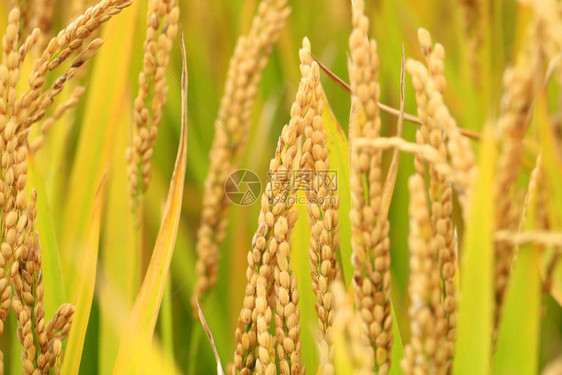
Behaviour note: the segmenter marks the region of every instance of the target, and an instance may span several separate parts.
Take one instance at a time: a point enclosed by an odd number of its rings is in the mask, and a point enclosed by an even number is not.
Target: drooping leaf
[[[131,305],[124,296],[118,287],[101,271],[98,275],[98,284],[101,290],[105,291],[105,299],[108,303],[99,304],[102,315],[108,317],[106,324],[110,327],[112,331],[118,331],[127,325],[127,320],[132,309]],[[168,354],[164,349],[160,341],[154,337],[152,344],[148,350],[142,353],[143,357],[142,359],[143,369],[145,374],[155,374],[160,373],[173,375],[182,373],[176,364],[173,357]]]
[[[185,50],[182,34],[181,43],[183,61],[182,80],[182,103],[181,116],[182,128],[180,142],[169,192],[164,211],[164,215],[151,260],[141,287],[136,299],[132,312],[124,329],[113,373],[120,374],[136,373],[143,362],[143,354],[147,352],[151,344],[169,270],[177,233],[181,211],[186,168],[187,148],[187,71],[185,55]]]
[[[479,158],[478,174],[474,187],[471,210],[469,214],[461,255],[460,280],[460,300],[458,310],[457,337],[455,345],[455,353],[453,365],[454,373],[458,375],[489,374],[490,367],[493,321],[493,243],[492,236],[494,211],[493,186],[496,155],[496,147],[492,128],[488,125],[484,129]]]
[[[106,181],[107,183],[106,175],[104,175],[96,193],[92,223],[92,226],[87,246],[83,250],[82,264],[79,270],[80,277],[75,287],[76,303],[74,316],[70,333],[68,339],[62,370],[62,374],[77,374],[79,370],[87,328],[90,316],[94,293],[96,278],[100,225],[102,210],[105,199]]]

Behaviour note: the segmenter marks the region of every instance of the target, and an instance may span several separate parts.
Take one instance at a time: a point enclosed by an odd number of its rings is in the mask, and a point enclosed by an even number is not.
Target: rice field
[[[555,0],[369,1],[201,0],[0,0],[0,161],[0,374],[223,374],[562,375],[562,4]]]

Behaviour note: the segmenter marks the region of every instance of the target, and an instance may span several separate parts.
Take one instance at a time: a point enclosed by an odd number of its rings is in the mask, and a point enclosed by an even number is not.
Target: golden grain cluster
[[[165,1],[155,0],[149,2],[145,40],[143,46],[143,67],[138,80],[139,88],[134,103],[134,117],[135,125],[132,138],[132,144],[127,150],[127,159],[129,166],[130,192],[135,205],[139,204],[140,195],[148,188],[150,177],[151,159],[158,130],[167,96],[168,88],[166,81],[166,70],[173,41],[178,31],[179,9],[175,1]]]
[[[0,314],[0,336],[3,332],[7,316],[11,310],[17,318],[17,336],[23,348],[21,356],[24,374],[48,374],[51,369],[60,367],[62,360],[62,341],[68,336],[74,312],[73,305],[63,304],[51,320],[46,319],[43,303],[44,295],[41,267],[41,248],[37,231],[37,193],[33,189],[30,201],[26,198],[28,141],[31,126],[44,118],[55,97],[62,91],[66,83],[72,79],[80,67],[93,56],[102,43],[101,39],[89,40],[90,35],[113,16],[129,5],[131,1],[103,1],[89,9],[48,42],[43,51],[38,44],[43,31],[38,28],[30,30],[27,23],[22,25],[21,12],[16,6],[9,14],[7,28],[3,38],[3,54],[0,69],[0,143],[1,161],[0,200],[2,207],[2,241],[0,259],[0,293],[1,297]],[[83,89],[75,89],[69,100],[55,109],[55,113],[41,124],[41,133],[45,133],[67,109],[74,106],[83,93]],[[18,95],[17,89],[24,60],[38,55],[27,79],[28,84],[24,91]],[[46,74],[51,71],[59,71],[64,69],[55,80],[47,85]],[[46,27],[46,20],[37,20],[28,24]],[[34,151],[40,146],[41,138],[30,147]],[[5,365],[0,361],[0,373]],[[70,64],[64,63],[72,57]]]
[[[205,181],[205,189],[202,205],[201,222],[197,235],[197,279],[194,290],[194,296],[200,298],[217,283],[220,248],[226,236],[230,203],[224,192],[224,185],[227,178],[241,163],[241,158],[245,150],[251,123],[252,108],[256,98],[263,71],[267,64],[270,55],[290,12],[286,0],[264,0],[259,3],[257,13],[254,17],[248,34],[238,38],[233,56],[230,61],[224,91],[215,125],[215,133],[209,156],[210,163],[209,172]]]

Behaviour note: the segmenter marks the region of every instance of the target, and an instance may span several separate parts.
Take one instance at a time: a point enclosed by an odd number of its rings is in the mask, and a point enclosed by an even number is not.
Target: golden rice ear
[[[442,155],[446,155],[451,161],[452,165],[460,180],[458,185],[464,187],[462,194],[459,198],[465,218],[470,205],[472,185],[476,174],[475,158],[468,138],[461,132],[443,100],[440,90],[445,88],[443,71],[437,67],[432,73],[420,62],[411,59],[406,66],[408,71],[412,77],[412,82],[416,95],[418,114],[422,124],[416,133],[416,143],[421,144],[429,143],[435,147]],[[415,164],[416,171],[421,175],[425,174],[423,163],[416,159]],[[429,60],[442,58],[434,51]]]
[[[134,122],[132,143],[127,152],[127,160],[129,167],[130,191],[133,203],[133,208],[136,210],[140,202],[141,196],[148,187],[150,179],[151,160],[164,105],[167,99],[168,87],[166,81],[166,72],[173,43],[178,31],[179,9],[175,0],[157,0],[149,2],[147,14],[147,25],[146,35],[143,45],[143,68],[139,75],[139,87],[134,103]]]
[[[41,133],[30,145],[30,150],[35,154],[43,145],[45,136],[54,125],[56,121],[62,118],[67,111],[70,110],[76,106],[85,92],[85,88],[78,85],[72,92],[69,99],[65,102],[57,106],[55,110],[53,115],[46,119],[41,123],[40,128]]]
[[[450,177],[430,163],[426,171],[423,154],[416,154],[414,164],[418,176],[425,181],[426,173],[429,181],[429,193],[431,213],[431,229],[435,242],[437,258],[436,267],[441,270],[440,276],[443,287],[439,296],[439,308],[444,310],[446,318],[446,327],[445,334],[438,337],[442,341],[437,345],[444,347],[447,354],[445,367],[450,366],[453,353],[456,309],[456,288],[455,284],[456,252],[457,243],[453,230],[452,212],[453,208],[453,191]],[[452,119],[443,103],[442,96],[446,86],[446,81],[444,73],[444,48],[441,44],[432,45],[431,37],[428,31],[424,29],[418,29],[418,38],[427,66],[414,60],[410,61],[409,68],[415,89],[419,116],[424,119],[416,134],[416,142],[420,145],[430,145],[444,161],[450,156],[451,148],[447,149],[447,138],[451,133],[466,146],[468,142],[452,124]],[[450,123],[448,134],[444,123]],[[465,183],[471,182],[469,176]]]
[[[102,0],[71,23],[55,37],[51,39],[35,63],[34,67],[28,79],[29,85],[27,92],[22,95],[17,102],[17,109],[16,116],[20,125],[19,132],[26,132],[32,124],[43,118],[45,111],[53,102],[54,97],[60,93],[68,81],[72,79],[78,69],[83,63],[91,58],[102,43],[101,39],[96,39],[90,42],[85,50],[76,57],[67,71],[55,81],[47,90],[42,90],[46,80],[47,73],[56,69],[74,53],[80,49],[85,41],[98,29],[113,16],[119,13],[131,4],[131,0]]]
[[[276,298],[275,319],[277,350],[277,354],[280,372],[284,374],[300,374],[304,369],[302,362],[302,344],[300,338],[300,319],[299,296],[297,288],[297,279],[291,264],[291,243],[290,235],[296,219],[294,216],[290,224],[286,217],[280,217],[276,223],[274,229],[274,239],[271,240],[271,246],[277,248],[276,253],[277,261],[274,273],[274,282]],[[261,355],[258,362],[262,362]],[[258,331],[258,341],[260,334]]]
[[[328,333],[331,329],[334,317],[333,308],[333,298],[331,292],[332,283],[340,277],[340,272],[336,257],[339,250],[339,227],[338,212],[339,198],[332,187],[321,181],[322,175],[331,173],[328,156],[327,137],[322,117],[324,108],[322,99],[323,91],[320,82],[319,66],[312,58],[309,41],[305,37],[302,47],[299,52],[302,72],[311,71],[311,85],[310,90],[312,94],[309,111],[313,114],[307,118],[312,121],[306,121],[305,133],[305,141],[302,149],[301,170],[307,186],[306,190],[308,221],[311,228],[309,259],[311,268],[312,288],[316,296],[315,306],[318,317],[318,341],[321,367],[325,373],[330,373],[329,369],[332,365],[332,338]]]
[[[254,17],[251,28],[247,34],[238,38],[233,56],[230,60],[224,92],[216,121],[215,134],[209,156],[210,164],[204,187],[203,206],[200,225],[197,235],[196,251],[198,256],[196,268],[199,269],[193,295],[201,299],[217,282],[220,253],[220,248],[226,236],[228,212],[231,204],[224,191],[224,184],[230,174],[234,172],[239,165],[241,156],[245,149],[252,122],[251,111],[257,95],[262,73],[266,66],[274,45],[286,23],[290,11],[286,0],[262,0]]]
[[[380,93],[380,87],[378,83],[378,72],[379,62],[376,41],[368,38],[369,21],[364,12],[364,0],[353,1],[352,14],[352,21],[353,29],[349,38],[350,60],[349,69],[351,96],[351,106],[349,122],[350,133],[349,140],[351,146],[354,138],[364,137],[375,138],[380,134],[381,122],[379,114],[378,104]]]
[[[410,266],[409,293],[412,303],[409,313],[411,320],[412,337],[411,342],[405,348],[405,356],[401,363],[402,368],[407,375],[415,374],[421,371],[425,371],[437,373],[445,373],[450,366],[451,348],[447,345],[448,321],[441,299],[442,289],[438,250],[439,242],[433,236],[432,222],[429,210],[429,204],[425,187],[425,182],[422,176],[415,174],[410,177],[408,182],[409,192],[409,206],[410,228],[408,239],[410,254]]]
[[[305,69],[307,76],[302,76],[296,96],[291,108],[291,120],[282,129],[275,155],[269,165],[270,182],[261,197],[261,209],[258,221],[258,227],[252,242],[252,248],[248,255],[247,282],[243,304],[235,334],[236,342],[233,364],[230,368],[232,373],[247,372],[255,368],[260,373],[275,372],[275,337],[270,334],[269,329],[277,302],[281,303],[281,293],[298,301],[298,293],[296,289],[296,279],[293,279],[290,263],[289,241],[290,227],[296,220],[296,216],[292,212],[293,200],[280,198],[290,196],[293,192],[295,167],[300,166],[299,142],[312,113],[310,106],[314,93],[311,88],[314,81],[312,69]],[[300,339],[295,333],[290,331],[289,327],[298,327],[298,307],[295,302],[288,310],[288,316],[279,309],[275,318],[277,330],[275,336],[289,339],[293,345],[291,353],[283,346],[278,346],[278,352],[282,353],[281,360],[288,365],[286,351],[295,362],[295,369],[301,368]],[[269,292],[269,285],[274,281],[279,294]],[[285,182],[285,176],[290,180]]]
[[[382,187],[381,170],[382,150],[369,147],[363,148],[355,147],[356,140],[364,138],[370,140],[380,138],[381,122],[378,105],[380,87],[377,81],[379,64],[376,41],[368,37],[369,20],[364,13],[364,1],[353,1],[352,14],[353,29],[349,39],[350,56],[349,67],[351,94],[351,109],[349,121],[349,141],[351,148],[351,236],[353,252],[352,261],[354,272],[353,280],[357,309],[363,312],[360,316],[364,325],[368,327],[368,334],[374,350],[375,369],[377,373],[388,374],[391,364],[391,349],[393,340],[391,306],[389,294],[391,277],[390,272],[390,244],[388,236],[390,227],[386,215],[382,215]]]

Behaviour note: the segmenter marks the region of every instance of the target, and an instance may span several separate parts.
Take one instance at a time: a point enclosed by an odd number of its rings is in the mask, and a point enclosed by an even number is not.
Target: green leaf
[[[316,300],[316,296],[311,286],[312,282],[309,260],[309,254],[311,233],[308,221],[308,212],[305,204],[295,204],[299,214],[291,239],[291,259],[293,271],[297,278],[298,284],[301,330],[302,354],[303,362],[308,370],[317,369],[319,364],[319,357],[317,341],[318,319],[315,307]],[[306,200],[306,198],[302,192],[297,192],[297,199]]]
[[[67,302],[63,275],[61,268],[61,259],[51,212],[49,206],[44,184],[36,162],[30,154],[27,161],[28,165],[28,180],[29,186],[34,188],[37,192],[38,196],[37,205],[37,228],[41,245],[42,269],[44,292],[44,301],[46,316],[52,317],[60,305]]]
[[[455,375],[489,375],[493,324],[493,241],[492,237],[494,209],[493,186],[496,155],[496,147],[492,127],[488,124],[484,129],[481,145],[479,163],[479,170],[472,193],[472,209],[468,214],[468,218],[463,246],[461,253],[462,259],[460,271],[461,279],[460,300],[458,313],[457,336],[453,366]]]
[[[325,96],[323,96],[324,105],[323,120],[327,136],[327,141],[326,145],[329,152],[330,169],[337,171],[337,193],[340,199],[338,211],[339,217],[340,251],[337,255],[338,262],[346,285],[349,285],[353,274],[353,268],[351,262],[351,255],[352,251],[351,242],[351,226],[349,214],[351,209],[350,180],[350,166],[349,145],[345,134],[334,115]]]
[[[515,266],[508,285],[500,323],[496,348],[496,353],[493,364],[493,375],[508,375],[512,374],[525,375],[532,375],[538,372],[538,355],[540,331],[541,305],[542,294],[540,269],[541,257],[541,248],[532,244],[525,244],[519,248],[514,260]],[[525,202],[523,228],[530,230],[534,229],[538,194],[528,195],[529,200]],[[538,155],[536,168],[542,168],[542,163],[540,164]],[[540,110],[542,104],[538,103],[537,109]]]
[[[540,331],[541,301],[540,254],[540,249],[532,245],[524,245],[519,250],[515,267],[509,282],[500,324],[493,368],[493,375],[530,375],[537,374],[538,368],[538,355]]]
[[[545,186],[547,197],[547,201],[553,203],[548,205],[548,218],[552,227],[556,229],[562,229],[562,161],[559,155],[559,147],[556,143],[557,138],[554,132],[554,127],[550,119],[548,111],[546,92],[541,92],[536,103],[534,118],[537,124],[540,143],[542,149],[544,170],[545,174]],[[555,300],[562,306],[562,272],[554,270],[551,292]],[[559,261],[558,270],[562,268],[562,262]],[[546,254],[549,258],[552,254]]]
[[[389,373],[391,375],[403,375],[404,373],[401,368],[400,361],[404,358],[403,345],[400,332],[394,305],[393,303],[391,306],[391,312],[393,320],[393,343],[391,351],[391,362],[392,364]]]
[[[95,200],[92,224],[88,243],[83,251],[82,264],[79,270],[80,277],[75,288],[77,299],[71,330],[69,336],[64,358],[62,370],[62,374],[77,374],[79,370],[87,328],[93,300],[96,278],[100,225],[102,210],[105,199],[106,175],[104,175],[97,191]]]

